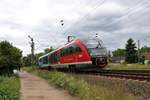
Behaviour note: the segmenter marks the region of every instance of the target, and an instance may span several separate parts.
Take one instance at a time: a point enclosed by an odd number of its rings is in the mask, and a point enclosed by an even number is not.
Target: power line
[[[107,23],[102,25],[105,26],[103,28],[107,27],[111,27],[109,26],[115,23],[119,22],[127,17],[132,14],[133,14],[136,9],[141,7],[141,6],[145,4],[148,5],[149,4],[148,0],[144,0],[146,1],[139,1],[136,6],[132,7],[127,10],[127,13],[126,13],[118,19],[109,23],[108,25]],[[83,17],[85,20],[87,18],[89,13],[86,14],[86,15],[81,18],[81,19],[76,22],[71,26],[68,28],[67,29],[67,30],[71,27],[75,25],[77,23],[81,21],[82,21]],[[103,4],[105,0],[100,4],[101,6]],[[95,9],[98,7],[96,6],[94,9]],[[126,14],[126,15],[125,16],[125,14]]]
[[[79,22],[83,19],[86,19],[89,15],[91,13],[86,13],[85,15],[80,18],[79,19],[77,22],[73,23],[73,25],[69,26],[66,30],[66,31],[71,27],[78,23]],[[99,3],[101,0],[97,2],[98,6],[97,4],[94,8],[93,6],[93,10],[98,8],[103,5],[106,1],[107,0],[103,0],[100,4]]]
[[[119,22],[124,19],[128,17],[129,15],[133,14],[136,9],[142,6],[142,4],[150,5],[148,4],[150,3],[146,0],[144,1],[146,2],[143,1],[139,2],[138,5],[129,9],[128,10],[126,14],[126,15],[121,16],[118,20],[113,21],[108,24],[102,24],[105,26],[102,28],[111,27],[109,26],[115,23]],[[147,4],[147,2],[148,2],[148,3]]]

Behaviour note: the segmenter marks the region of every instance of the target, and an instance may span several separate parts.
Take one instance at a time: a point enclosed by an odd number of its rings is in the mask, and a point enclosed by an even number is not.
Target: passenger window
[[[75,49],[73,45],[70,45],[69,50],[69,54],[73,54],[75,50]]]
[[[81,50],[79,46],[77,44],[75,50],[76,50],[76,54],[77,53],[81,52]]]

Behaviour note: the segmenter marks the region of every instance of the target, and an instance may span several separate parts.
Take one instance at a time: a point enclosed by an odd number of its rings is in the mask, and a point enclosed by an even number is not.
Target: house
[[[143,56],[145,60],[144,63],[147,64],[150,62],[150,52],[145,52],[147,53],[143,53],[142,56],[142,58]]]
[[[111,60],[113,63],[124,63],[125,61],[125,57],[112,57]]]

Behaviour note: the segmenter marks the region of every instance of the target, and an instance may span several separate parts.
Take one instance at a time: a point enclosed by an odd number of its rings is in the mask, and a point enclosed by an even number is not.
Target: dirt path
[[[69,95],[66,91],[57,89],[53,87],[50,86],[47,82],[47,81],[36,76],[30,74],[26,72],[19,72],[20,79],[21,83],[21,98],[19,99],[24,100],[76,100],[76,99]]]

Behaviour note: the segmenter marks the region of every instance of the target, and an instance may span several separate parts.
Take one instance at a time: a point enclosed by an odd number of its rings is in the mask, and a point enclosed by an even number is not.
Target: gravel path
[[[20,100],[76,100],[75,98],[69,95],[66,91],[58,89],[55,88],[50,86],[47,82],[47,81],[36,76],[30,74],[26,72],[19,72],[20,79],[21,83],[21,96]]]

